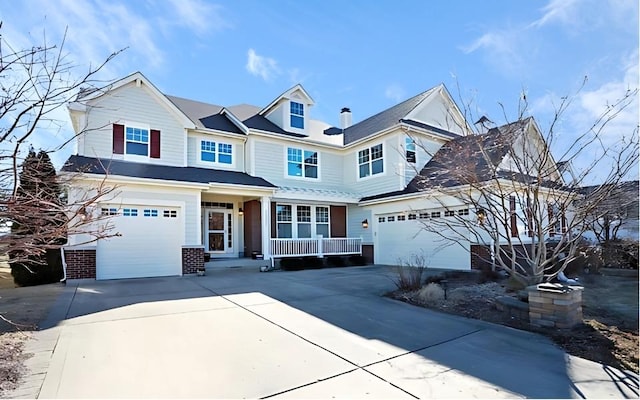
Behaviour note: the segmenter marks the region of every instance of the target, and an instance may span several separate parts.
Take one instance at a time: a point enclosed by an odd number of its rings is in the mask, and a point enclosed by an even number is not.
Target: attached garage
[[[469,242],[463,242],[461,247],[459,243],[444,240],[439,234],[426,231],[422,228],[425,221],[432,217],[431,210],[426,210],[419,213],[399,213],[379,214],[374,216],[375,226],[375,232],[374,259],[376,264],[389,265],[398,265],[403,262],[410,261],[414,255],[424,255],[427,267],[466,270],[470,269],[470,263]],[[442,212],[433,210],[434,213]]]
[[[109,221],[114,227],[113,232],[118,232],[120,236],[99,240],[97,244],[96,255],[96,279],[113,279],[181,275],[181,247],[184,241],[185,226],[181,208],[177,207],[148,206],[131,204],[125,205],[117,205],[103,205],[101,209],[103,215],[110,215]]]

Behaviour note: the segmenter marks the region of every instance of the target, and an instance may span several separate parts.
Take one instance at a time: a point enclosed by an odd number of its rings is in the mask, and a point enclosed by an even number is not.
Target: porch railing
[[[270,239],[270,253],[273,258],[311,256],[321,257],[335,255],[362,254],[362,242],[361,238],[324,238],[320,236],[317,238],[295,239],[285,239],[281,238],[275,239]]]

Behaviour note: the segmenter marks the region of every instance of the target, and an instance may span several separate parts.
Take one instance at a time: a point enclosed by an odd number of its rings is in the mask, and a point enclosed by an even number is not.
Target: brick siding
[[[182,274],[195,274],[198,269],[204,269],[204,247],[182,247]]]
[[[64,252],[66,264],[67,265],[66,272],[67,279],[96,279],[96,249],[65,249]]]

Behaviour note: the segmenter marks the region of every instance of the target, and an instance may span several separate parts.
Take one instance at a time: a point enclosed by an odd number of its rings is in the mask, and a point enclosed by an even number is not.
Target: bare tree
[[[610,105],[591,126],[563,149],[556,128],[569,109],[571,98],[566,96],[557,107],[548,129],[543,133],[533,118],[527,116],[528,110],[527,100],[522,97],[516,121],[497,127],[487,128],[480,132],[470,132],[443,145],[409,185],[414,191],[421,192],[446,210],[442,216],[423,215],[422,228],[439,236],[443,246],[458,245],[480,257],[486,265],[504,270],[516,280],[526,285],[553,279],[577,257],[583,234],[593,222],[607,215],[606,202],[629,173],[638,166],[638,126],[614,144],[603,140],[605,129],[620,113],[637,99],[638,89],[627,91],[621,99]],[[589,182],[595,170],[600,173],[608,171],[598,187],[590,196],[584,196],[580,188]],[[570,175],[571,164],[579,168]]]
[[[31,141],[37,134],[53,134],[64,129],[66,122],[57,117],[70,101],[81,101],[81,93],[109,86],[98,79],[98,74],[120,51],[112,53],[100,65],[88,67],[84,72],[68,60],[64,49],[66,34],[59,44],[50,44],[44,34],[41,43],[25,48],[16,48],[2,35],[2,22],[0,22],[0,115],[0,220],[7,226],[15,222],[24,224],[31,219],[39,218],[43,224],[32,224],[35,228],[27,234],[10,234],[0,236],[0,246],[11,254],[15,261],[35,260],[49,249],[58,249],[61,245],[60,238],[87,232],[92,241],[111,234],[109,223],[95,224],[95,213],[90,212],[100,200],[114,191],[115,187],[108,187],[103,180],[86,189],[84,193],[75,193],[71,201],[52,201],[39,189],[32,191],[20,191],[19,170]],[[66,174],[57,178],[56,184],[66,191],[78,175]],[[47,186],[42,176],[31,176],[31,183],[41,189]],[[59,151],[74,138],[52,145],[48,152]],[[75,133],[80,136],[84,131]]]

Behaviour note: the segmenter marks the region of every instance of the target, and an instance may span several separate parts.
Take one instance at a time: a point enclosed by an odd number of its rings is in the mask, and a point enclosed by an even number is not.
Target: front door
[[[211,253],[233,253],[233,215],[231,210],[206,210],[205,231],[205,243],[207,251]]]

